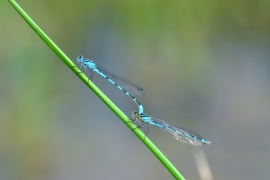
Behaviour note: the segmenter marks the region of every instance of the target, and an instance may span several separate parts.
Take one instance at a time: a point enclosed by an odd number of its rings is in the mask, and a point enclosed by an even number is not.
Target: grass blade
[[[147,137],[145,139],[145,136],[143,132],[132,123],[129,123],[130,119],[97,87],[95,85],[92,81],[88,81],[88,79],[83,73],[79,73],[80,69],[76,67],[76,66],[60,49],[38,26],[35,23],[24,11],[14,0],[9,0],[10,3],[28,24],[38,35],[67,66],[86,84],[104,103],[123,121],[137,136],[149,149],[160,161],[175,178],[176,179],[184,180],[184,178],[173,165],[163,154]]]

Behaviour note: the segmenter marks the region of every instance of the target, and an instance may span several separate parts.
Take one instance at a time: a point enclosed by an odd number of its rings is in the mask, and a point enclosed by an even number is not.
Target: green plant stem
[[[10,3],[28,24],[38,35],[56,54],[88,87],[111,109],[138,137],[150,150],[160,161],[176,179],[184,180],[184,178],[173,165],[162,153],[147,137],[145,137],[144,133],[132,123],[130,123],[130,119],[112,102],[109,98],[90,81],[88,79],[80,70],[58,47],[35,23],[24,11],[14,0],[9,0]]]

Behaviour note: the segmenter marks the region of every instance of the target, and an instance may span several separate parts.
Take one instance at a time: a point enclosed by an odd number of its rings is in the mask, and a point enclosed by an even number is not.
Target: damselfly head
[[[82,56],[78,56],[77,58],[77,62],[80,63],[84,62],[84,57]]]
[[[136,119],[139,115],[140,114],[136,111],[132,111],[131,115],[133,119],[134,117]]]

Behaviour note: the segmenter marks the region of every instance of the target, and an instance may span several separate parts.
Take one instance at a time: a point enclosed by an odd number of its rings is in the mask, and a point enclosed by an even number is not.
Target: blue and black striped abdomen
[[[105,69],[100,66],[94,61],[89,59],[85,59],[82,55],[77,58],[77,62],[81,63],[81,68],[87,69],[98,74],[104,78],[109,82],[115,86],[129,97],[138,105],[140,115],[142,112],[143,114],[143,106],[138,102],[136,98],[140,98],[144,96],[144,90],[139,86],[126,79],[111,72]]]

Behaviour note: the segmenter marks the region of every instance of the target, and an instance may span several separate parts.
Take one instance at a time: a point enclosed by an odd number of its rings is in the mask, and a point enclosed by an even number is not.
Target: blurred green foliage
[[[206,149],[215,179],[267,179],[269,163],[268,153],[270,145],[265,139],[269,134],[265,128],[269,126],[269,69],[270,1],[197,1],[163,1],[159,0],[137,1],[78,1],[70,2],[58,0],[54,1],[41,1],[17,1],[21,6],[70,58],[75,59],[79,53],[96,60],[103,66],[137,83],[146,90],[146,96],[142,101],[148,113],[155,117],[198,131],[207,138],[213,141],[213,145]],[[122,177],[133,179],[167,179],[171,177],[153,160],[150,154],[132,145],[128,146],[129,141],[136,141],[117,120],[99,100],[89,93],[84,86],[62,63],[29,27],[7,1],[0,1],[0,20],[1,24],[0,45],[0,179],[76,179],[80,176],[85,179],[118,179]],[[153,130],[149,136],[163,148],[165,154],[178,163],[176,167],[182,172],[187,179],[198,179],[190,152],[191,147],[180,145],[158,131]],[[132,109],[132,102],[126,102],[119,92],[111,92],[110,87],[97,82],[128,114]],[[93,138],[97,133],[104,142],[108,142],[108,147],[103,147]],[[114,144],[110,139],[106,141],[106,137],[112,137]],[[112,153],[106,153],[109,147]],[[63,76],[55,76],[56,72]],[[115,162],[119,163],[117,168]]]

